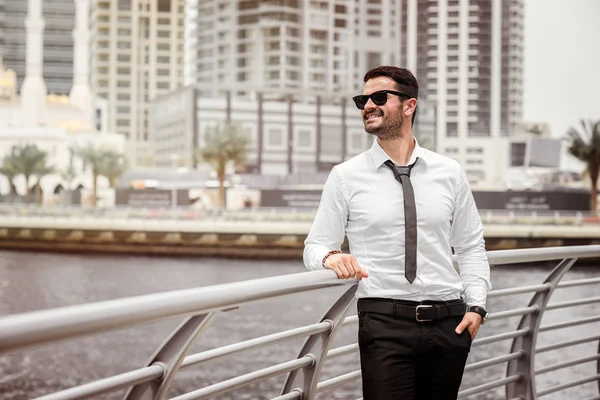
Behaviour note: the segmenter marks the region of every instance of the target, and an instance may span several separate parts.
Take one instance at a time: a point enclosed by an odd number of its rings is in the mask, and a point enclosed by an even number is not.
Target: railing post
[[[355,298],[354,296],[357,289],[357,284],[353,284],[333,305],[320,320],[320,322],[328,322],[332,325],[329,331],[309,336],[299,354],[299,358],[308,355],[313,356],[314,362],[310,367],[293,371],[288,374],[281,393],[283,395],[293,392],[301,392],[301,400],[314,400],[316,394],[316,390],[322,368],[325,361],[325,357],[333,340]]]
[[[600,375],[600,357],[597,362],[597,374]],[[598,380],[598,389],[600,395],[600,380]],[[600,354],[600,342],[599,340],[598,351],[599,356]]]
[[[130,388],[124,396],[123,400],[162,400],[169,388],[174,376],[186,355],[189,348],[200,333],[205,330],[217,314],[213,312],[211,313],[198,315],[189,317],[180,324],[172,333],[151,358],[147,365],[159,364],[163,366],[164,370],[164,374],[160,379],[148,382],[141,383]]]
[[[549,290],[536,293],[532,298],[528,307],[534,306],[538,308],[538,312],[533,314],[524,315],[521,320],[517,329],[528,329],[529,331],[525,336],[519,337],[514,339],[511,347],[511,353],[517,352],[521,352],[525,355],[519,359],[509,361],[507,368],[507,377],[517,374],[521,376],[520,380],[506,386],[506,398],[511,399],[519,397],[525,400],[534,400],[538,397],[536,396],[535,373],[535,351],[539,329],[544,312],[555,288],[564,275],[578,259],[574,258],[572,259],[564,259],[553,269],[544,282],[549,285]]]

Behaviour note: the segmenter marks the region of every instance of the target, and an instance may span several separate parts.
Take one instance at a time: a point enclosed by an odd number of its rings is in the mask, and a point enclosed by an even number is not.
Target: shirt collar
[[[375,169],[378,170],[386,161],[391,159],[389,156],[378,143],[377,139],[375,139],[372,146],[368,151],[371,157]],[[414,138],[415,146],[409,160],[408,165],[413,164],[418,158],[427,164],[426,155],[426,150],[421,147],[418,142],[416,138]]]

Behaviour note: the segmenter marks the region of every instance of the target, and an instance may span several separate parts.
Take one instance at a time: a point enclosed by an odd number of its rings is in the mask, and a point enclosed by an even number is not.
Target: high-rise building
[[[402,2],[401,26],[405,27],[401,45],[401,58],[408,67],[415,72],[420,83],[420,98],[436,104],[436,142],[438,151],[456,158],[464,167],[472,183],[491,182],[498,181],[508,166],[507,151],[498,151],[508,144],[501,139],[517,131],[522,117],[522,101],[524,0],[445,0],[427,1],[407,0]]]
[[[435,108],[435,150],[457,159],[465,168],[472,183],[490,184],[498,180],[508,167],[507,151],[497,151],[509,145],[505,138],[518,129],[522,111],[523,46],[524,0],[201,0],[198,4],[195,30],[197,34],[197,54],[186,59],[196,64],[196,82],[201,96],[217,96],[230,89],[234,95],[250,95],[258,91],[265,93],[270,91],[297,94],[347,97],[361,90],[364,72],[379,65],[395,65],[409,68],[419,79],[421,105]]]
[[[186,0],[184,30],[184,85],[187,86],[193,85],[196,81],[197,69],[197,47],[198,39],[197,28],[198,6],[198,0]]]
[[[5,0],[0,0],[0,57],[3,57],[5,50],[5,18],[6,20],[5,11]]]
[[[47,86],[48,93],[63,94],[68,94],[73,84],[73,60],[74,56],[73,31],[75,24],[75,0],[43,0],[42,5],[42,14],[44,22],[43,63],[43,77]],[[26,72],[26,45],[27,39],[26,20],[29,4],[29,0],[0,0],[0,48],[3,53],[4,65],[17,73],[17,84],[20,91]]]
[[[320,93],[350,92],[360,87],[356,77],[368,68],[381,64],[399,64],[400,11],[399,2],[392,0],[382,0],[378,2],[363,0],[203,0],[198,3],[197,24],[194,28],[198,35],[197,56],[189,59],[196,62],[197,82],[201,95],[217,95],[224,88],[231,88],[238,94],[250,94],[256,90]]]
[[[125,134],[128,138],[130,147],[129,151],[131,162],[138,166],[153,165],[153,151],[148,140],[148,120],[149,102],[159,95],[168,93],[183,84],[184,12],[185,0],[93,0],[91,17],[92,47],[92,87],[96,96],[107,99],[108,129],[112,131]]]
[[[421,97],[437,101],[439,129],[449,137],[485,136],[505,136],[514,130],[521,119],[522,101],[524,0],[453,0],[425,1],[409,0],[402,3],[402,23],[409,28],[402,41],[401,55],[410,69],[414,69],[421,83]]]

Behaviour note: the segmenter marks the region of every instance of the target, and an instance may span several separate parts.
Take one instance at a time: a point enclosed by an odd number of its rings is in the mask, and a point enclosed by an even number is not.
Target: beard
[[[389,115],[385,115],[380,109],[379,114],[379,121],[371,121],[364,119],[363,120],[365,131],[376,136],[380,140],[393,140],[402,137],[401,129],[402,120],[402,116],[399,110]]]

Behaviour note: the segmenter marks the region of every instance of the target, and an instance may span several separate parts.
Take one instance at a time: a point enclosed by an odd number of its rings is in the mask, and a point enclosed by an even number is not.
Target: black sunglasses
[[[380,106],[384,105],[387,101],[387,95],[392,94],[401,97],[409,98],[411,97],[401,92],[386,90],[383,90],[374,92],[369,95],[357,95],[352,98],[355,104],[358,109],[363,110],[366,104],[370,98],[375,105]]]

